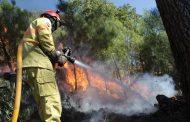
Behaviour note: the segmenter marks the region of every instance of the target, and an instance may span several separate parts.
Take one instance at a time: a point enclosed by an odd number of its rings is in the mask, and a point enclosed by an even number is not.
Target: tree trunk
[[[188,0],[156,0],[157,6],[159,10],[164,25],[169,39],[170,44],[173,54],[175,61],[176,67],[178,71],[180,78],[181,88],[184,96],[188,104],[188,110],[190,114],[190,1]]]

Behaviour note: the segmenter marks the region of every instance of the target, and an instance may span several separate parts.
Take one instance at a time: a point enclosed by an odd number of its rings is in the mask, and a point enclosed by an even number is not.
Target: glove
[[[62,67],[65,63],[66,63],[67,59],[64,55],[60,55],[59,57],[58,55],[58,59],[57,63],[58,61],[58,66]]]
[[[58,51],[54,51],[50,53],[47,53],[49,58],[54,66],[55,63],[58,63],[58,66],[62,66],[61,67],[66,63],[67,59],[63,53],[63,52]]]
[[[57,59],[58,66],[62,67],[65,63],[66,63],[67,59],[63,53],[64,52],[56,51]]]

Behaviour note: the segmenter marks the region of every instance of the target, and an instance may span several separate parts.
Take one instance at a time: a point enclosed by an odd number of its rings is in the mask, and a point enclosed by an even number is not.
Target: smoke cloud
[[[81,70],[78,70],[85,78],[78,78],[77,84],[81,83],[84,79],[89,81],[85,81],[88,85],[85,90],[76,90],[73,94],[68,97],[70,97],[69,101],[70,105],[76,109],[76,110],[81,112],[90,113],[91,117],[90,122],[103,122],[106,117],[107,113],[113,113],[120,114],[128,116],[136,115],[149,114],[154,112],[158,109],[153,105],[157,103],[156,98],[157,94],[162,94],[168,97],[175,96],[177,93],[173,79],[168,75],[166,74],[162,76],[154,76],[153,74],[145,73],[130,75],[126,76],[126,78],[121,81],[112,77],[106,73],[106,68],[99,64],[94,65],[95,69],[78,61],[75,63],[86,70],[82,73]],[[75,73],[78,71],[76,70]]]
[[[151,74],[145,73],[146,74],[141,74],[130,76],[129,75],[127,80],[131,82],[126,82],[120,81],[120,83],[118,83],[118,81],[112,79],[106,82],[114,82],[120,85],[123,89],[123,93],[119,92],[112,93],[111,91],[107,91],[91,87],[87,87],[89,88],[84,92],[78,92],[70,98],[72,104],[78,111],[85,112],[100,111],[98,110],[103,109],[108,112],[112,112],[120,114],[124,114],[128,116],[135,115],[144,114],[148,114],[156,111],[156,107],[155,109],[154,105],[156,102],[156,95],[161,94],[163,94],[169,97],[171,97],[177,94],[177,92],[175,89],[174,83],[172,78],[168,75],[159,76],[155,76]],[[112,97],[115,95],[117,97]]]

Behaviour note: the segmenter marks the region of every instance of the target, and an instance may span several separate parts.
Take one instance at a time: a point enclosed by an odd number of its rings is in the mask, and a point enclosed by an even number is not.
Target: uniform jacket
[[[53,70],[53,68],[52,64],[50,60],[46,54],[47,51],[47,53],[51,53],[56,50],[55,49],[54,43],[51,30],[51,23],[49,19],[42,17],[37,19],[32,22],[24,33],[23,40],[31,39],[40,43],[37,45],[34,44],[29,42],[25,42],[23,45],[23,49],[22,54],[23,54],[22,59],[23,59],[23,63],[22,67],[37,67]]]

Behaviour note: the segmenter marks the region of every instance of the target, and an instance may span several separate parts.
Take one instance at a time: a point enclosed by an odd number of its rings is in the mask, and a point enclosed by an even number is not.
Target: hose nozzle
[[[64,47],[66,48],[62,49],[62,51],[64,55],[70,63],[74,63],[75,62],[75,58],[73,57],[71,57],[71,48],[69,47]]]
[[[66,56],[65,56],[69,62],[74,64],[75,62],[75,58],[74,57]]]

